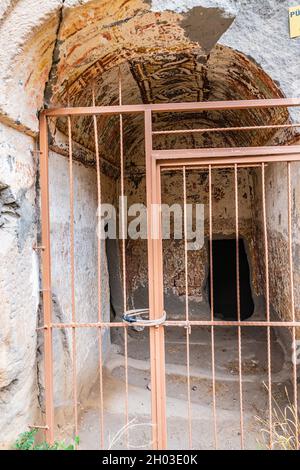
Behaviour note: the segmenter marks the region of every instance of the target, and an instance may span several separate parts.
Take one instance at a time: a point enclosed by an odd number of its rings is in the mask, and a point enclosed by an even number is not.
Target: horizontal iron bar
[[[152,134],[155,135],[160,135],[183,134],[200,133],[223,132],[227,132],[259,130],[278,129],[282,129],[295,128],[300,127],[300,123],[298,124],[293,124],[271,125],[252,126],[240,127],[230,127],[210,128],[188,129],[175,130],[153,131]]]
[[[182,166],[186,166],[185,162],[184,164],[181,165],[176,167],[168,166],[162,166],[160,171],[165,172],[178,171],[182,172]],[[261,168],[261,164],[248,164],[242,163],[244,164],[237,164],[238,169],[243,168],[247,169],[252,168]],[[225,164],[221,165],[210,165],[215,169],[234,169],[235,165],[233,164]],[[192,167],[193,170],[197,170],[208,171],[209,169],[210,168],[206,165],[207,166],[196,165]],[[269,165],[265,164],[266,168]]]
[[[222,157],[255,156],[265,156],[298,154],[300,159],[300,145],[291,145],[289,146],[274,146],[252,147],[209,148],[189,149],[156,150],[153,150],[152,154],[155,159],[159,160],[176,159],[180,158],[184,155],[185,158],[213,158]]]
[[[233,157],[207,158],[190,158],[183,156],[182,158],[172,159],[167,159],[157,160],[157,162],[161,168],[170,168],[175,169],[176,166],[180,168],[184,166],[193,168],[202,166],[203,167],[208,167],[209,165],[212,167],[219,167],[220,165],[224,165],[228,167],[228,165],[239,164],[253,166],[253,164],[257,164],[262,163],[266,164],[273,163],[300,162],[300,153],[296,155],[279,155],[267,156]]]
[[[222,101],[177,103],[155,104],[127,105],[105,106],[77,107],[44,109],[41,113],[46,116],[60,116],[83,115],[115,114],[138,113],[142,113],[146,111],[159,112],[184,112],[208,110],[232,110],[260,108],[291,107],[296,107],[300,106],[300,98],[291,98],[287,99],[282,98],[278,99],[246,100]]]
[[[247,321],[213,321],[209,320],[205,321],[167,321],[161,325],[164,326],[176,326],[180,327],[199,326],[218,326],[225,327],[229,326],[240,327],[284,327],[288,328],[295,327],[300,327],[300,321],[291,322],[279,321],[253,321],[255,322]],[[129,327],[126,323],[122,322],[100,322],[95,323],[53,323],[49,326],[52,328],[62,329],[69,328],[121,328],[119,327],[127,328]],[[151,325],[146,325],[142,323],[137,322],[133,324],[134,327],[138,326],[145,327],[154,327]],[[48,326],[43,327],[48,329]]]

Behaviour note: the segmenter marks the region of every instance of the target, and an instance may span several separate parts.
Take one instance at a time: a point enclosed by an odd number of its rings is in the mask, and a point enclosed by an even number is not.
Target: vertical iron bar
[[[262,192],[263,214],[264,245],[265,247],[265,270],[266,284],[265,288],[266,302],[266,311],[267,321],[270,322],[270,304],[269,281],[269,260],[268,237],[267,219],[266,208],[266,200],[265,177],[265,163],[262,163]],[[269,429],[270,445],[270,449],[272,448],[273,440],[273,425],[272,402],[272,389],[271,366],[271,330],[269,325],[267,328],[267,349],[268,371],[268,386],[269,408]]]
[[[239,214],[238,191],[238,167],[235,163],[234,170],[234,175],[235,197],[235,209],[236,231],[236,259],[237,295],[237,309],[238,321],[241,321],[240,294],[240,281],[239,240]],[[241,449],[244,450],[244,430],[243,407],[243,394],[242,371],[242,333],[241,328],[242,327],[238,326],[238,351],[239,373],[239,386],[240,408]]]
[[[157,240],[153,236],[155,225],[154,221],[155,217],[155,208],[161,204],[161,194],[160,167],[156,164],[155,160],[152,156],[152,114],[151,110],[146,110],[144,115],[145,119],[145,143],[146,165],[147,212],[148,244],[148,279],[149,299],[150,319],[157,319],[161,317],[164,308],[163,301],[163,273],[162,250],[161,225],[159,228],[159,236]],[[151,380],[152,420],[152,436],[154,449],[167,449],[166,402],[165,367],[164,332],[164,325],[156,327],[150,327],[150,346]]]
[[[294,281],[293,264],[293,255],[292,232],[292,201],[291,178],[291,163],[289,162],[287,163],[288,183],[288,222],[289,256],[290,285],[292,317],[292,321],[296,322],[295,309]],[[295,439],[296,449],[299,450],[298,421],[298,398],[297,381],[297,377],[296,336],[296,328],[294,327],[292,328],[293,348],[293,382],[294,396],[295,418]]]
[[[49,176],[48,159],[49,155],[48,142],[47,117],[41,113],[40,122],[40,172],[41,194],[41,214],[42,244],[45,249],[41,252],[42,262],[43,305],[44,321],[45,328],[44,331],[44,352],[45,374],[45,401],[46,435],[46,439],[49,444],[53,444],[54,440],[54,415],[53,392],[53,362],[52,323],[52,305],[51,282],[51,256],[50,233],[49,194]]]
[[[186,179],[186,168],[184,165],[183,170],[183,182],[184,204],[184,240],[185,262],[185,292],[186,290],[185,298],[186,320],[187,324],[186,331],[186,343],[187,365],[187,383],[188,405],[188,424],[189,446],[192,450],[192,426],[191,403],[191,397],[190,374],[190,340],[191,328],[189,324],[189,305],[188,282],[188,256],[187,233],[187,202]]]
[[[212,212],[212,168],[209,164],[209,232],[210,254],[210,286],[211,308],[211,321],[214,322],[214,289],[213,266],[213,235]],[[215,367],[215,347],[214,326],[211,326],[211,343],[212,365],[212,379],[213,401],[213,407],[214,429],[214,436],[215,450],[218,446],[217,427],[216,401],[216,390]]]
[[[72,132],[71,117],[68,115],[68,132],[69,154],[69,169],[70,191],[70,245],[71,279],[71,297],[72,319],[72,323],[76,324],[76,310],[75,287],[75,262],[74,239],[74,191],[73,168],[73,160],[72,137]],[[74,412],[74,426],[75,436],[78,436],[78,407],[77,384],[77,368],[76,345],[76,328],[74,325],[72,328],[72,374],[73,390]]]
[[[98,344],[99,366],[100,412],[100,445],[101,449],[104,449],[104,412],[103,389],[103,368],[102,335],[102,329],[101,326],[98,330]],[[100,211],[102,202],[101,185],[101,170],[99,150],[97,116],[93,115],[94,134],[96,163],[97,183],[98,218],[98,224],[100,219]],[[101,283],[102,265],[102,235],[98,230],[97,239],[97,272],[98,294],[98,322],[101,324],[103,320],[102,313],[102,287]],[[95,105],[95,90],[93,84],[92,95],[92,101],[94,107]]]
[[[120,122],[120,161],[121,195],[121,220],[122,242],[122,263],[123,285],[123,306],[124,314],[127,310],[127,289],[126,266],[126,247],[125,243],[126,239],[125,222],[125,213],[124,200],[125,196],[124,179],[124,152],[123,117],[121,113],[119,116]],[[128,427],[129,421],[129,400],[128,377],[128,341],[127,324],[124,327],[124,335],[125,377],[125,423],[126,429],[125,436],[127,449],[129,446],[129,431]],[[122,82],[121,73],[119,69],[119,105],[122,106]]]

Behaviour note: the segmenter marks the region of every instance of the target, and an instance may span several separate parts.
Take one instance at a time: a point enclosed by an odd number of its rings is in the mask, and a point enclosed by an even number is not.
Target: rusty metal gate
[[[300,145],[281,146],[187,149],[173,150],[153,150],[153,136],[157,134],[177,134],[189,132],[197,133],[213,131],[223,132],[268,129],[288,129],[297,125],[291,124],[230,128],[156,131],[152,129],[153,113],[177,113],[207,111],[229,111],[300,106],[300,99],[276,99],[271,100],[139,105],[121,105],[101,107],[95,105],[85,108],[71,108],[47,109],[40,114],[40,156],[42,225],[42,244],[41,248],[43,280],[44,338],[45,372],[45,431],[48,442],[53,442],[55,426],[53,394],[53,330],[58,329],[70,329],[72,333],[74,432],[78,435],[78,401],[76,381],[76,333],[83,328],[93,328],[98,331],[100,388],[100,448],[104,448],[105,425],[103,407],[103,385],[102,330],[109,328],[123,328],[125,344],[125,423],[129,423],[127,345],[128,323],[103,322],[101,307],[101,242],[98,240],[98,322],[82,324],[76,321],[75,300],[76,288],[74,274],[74,217],[72,127],[72,119],[77,116],[89,116],[93,119],[95,142],[98,197],[98,204],[101,204],[101,177],[98,141],[97,115],[120,115],[121,157],[121,194],[124,194],[123,121],[123,115],[143,114],[144,118],[145,134],[146,174],[148,225],[148,279],[150,319],[158,323],[149,325],[150,343],[152,429],[152,445],[154,449],[167,449],[166,389],[165,366],[165,330],[173,328],[186,328],[187,401],[187,414],[189,445],[193,448],[189,350],[190,332],[194,327],[209,328],[211,339],[212,388],[211,397],[215,448],[218,448],[218,405],[216,396],[215,343],[215,330],[226,327],[237,330],[240,427],[240,446],[244,449],[242,341],[242,329],[252,327],[266,330],[267,375],[270,433],[272,433],[272,381],[271,358],[271,328],[285,328],[291,332],[291,346],[296,347],[296,328],[300,326],[295,314],[292,219],[291,164],[300,160]],[[215,168],[232,168],[234,178],[236,261],[237,280],[239,277],[239,239],[238,171],[242,167],[250,168],[254,166],[259,169],[261,177],[264,259],[266,267],[265,292],[266,306],[265,319],[261,321],[241,321],[239,282],[237,282],[237,321],[220,321],[215,319],[213,297],[213,217],[212,174]],[[152,208],[161,204],[161,173],[166,170],[181,172],[184,198],[182,207],[186,208],[186,174],[190,169],[207,169],[209,182],[209,240],[211,307],[211,318],[202,322],[189,319],[187,245],[185,213],[185,267],[186,313],[184,319],[173,321],[167,319],[160,325],[159,321],[164,311],[163,280],[163,253],[161,232],[155,237],[149,236],[155,228],[155,215]],[[47,119],[64,117],[68,124],[70,194],[71,254],[72,317],[68,323],[54,323],[52,318],[50,221],[49,212],[48,129]],[[270,309],[268,232],[267,228],[265,172],[266,164],[284,162],[287,170],[286,182],[288,206],[288,221],[289,279],[291,302],[290,321],[272,321]],[[292,366],[293,402],[298,411],[297,382],[297,364],[295,359]],[[123,264],[124,312],[127,312],[126,297],[126,257],[124,241],[122,245]]]

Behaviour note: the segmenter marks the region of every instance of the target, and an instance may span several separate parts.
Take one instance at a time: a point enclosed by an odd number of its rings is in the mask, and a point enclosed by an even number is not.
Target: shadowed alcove
[[[48,95],[50,105],[78,107],[162,103],[196,102],[282,98],[281,90],[256,63],[236,50],[217,44],[209,53],[193,42],[172,45],[172,41],[161,46],[156,36],[151,48],[115,50],[95,61],[89,54],[80,74],[60,65],[52,77],[52,93]],[[79,174],[88,171],[89,187],[83,198],[77,197],[78,222],[88,206],[96,213],[98,202],[97,153],[101,172],[101,202],[113,204],[119,214],[119,198],[123,185],[128,207],[137,203],[146,204],[146,175],[143,113],[125,114],[121,121],[119,116],[98,115],[96,137],[93,117],[84,114],[71,118],[71,136],[66,116],[50,120],[50,150],[68,163],[71,141],[73,159]],[[167,113],[153,113],[153,131],[205,129],[196,133],[153,135],[154,149],[234,148],[284,144],[292,139],[292,131],[267,127],[290,123],[289,112],[283,108]],[[164,305],[168,320],[185,320],[187,296],[190,320],[207,320],[211,319],[209,228],[209,171],[204,167],[186,169],[186,199],[189,204],[202,204],[204,208],[203,245],[188,252],[188,286],[186,290],[184,240],[173,239],[163,240],[163,265]],[[135,416],[138,423],[149,422],[150,396],[144,395],[151,391],[149,329],[129,328],[127,337],[123,328],[103,329],[105,417],[115,433],[123,424],[124,403],[119,400],[124,394],[124,382],[128,385],[132,399],[128,404],[129,416]],[[265,314],[265,272],[261,182],[261,167],[240,165],[237,171],[238,206],[239,212],[241,319],[262,319]],[[236,222],[234,166],[212,167],[212,235],[213,239],[215,319],[237,320],[235,238]],[[127,238],[123,246],[122,241],[108,240],[102,246],[102,314],[105,321],[121,322],[125,304],[126,310],[148,308],[148,275],[147,240]],[[220,386],[220,421],[226,430],[221,439],[223,443],[231,438],[238,447],[238,424],[236,405],[238,401],[238,331],[235,326],[215,329],[216,371]],[[166,375],[170,446],[182,446],[182,426],[186,424],[186,329],[170,329],[166,329]],[[192,327],[189,338],[192,400],[201,417],[201,426],[196,426],[195,436],[203,448],[210,448],[212,444],[203,440],[204,428],[212,430],[210,384],[212,371],[211,327]],[[262,392],[258,381],[251,379],[265,375],[267,333],[264,329],[257,334],[254,328],[247,328],[243,334],[244,371],[251,384],[245,407],[246,413],[259,403],[265,408],[266,393]],[[97,252],[94,217],[88,232],[86,226],[83,231],[84,243],[94,243],[92,254],[79,249],[83,245],[78,242],[78,269],[90,273],[90,282],[85,284],[85,275],[80,276],[81,290],[78,294],[78,319],[87,322],[82,304],[88,312],[88,321],[97,321]],[[98,427],[96,410],[99,396],[99,378],[96,372],[90,382],[85,379],[87,372],[83,361],[79,381],[83,384],[81,394],[83,405],[81,434],[85,442]],[[184,193],[182,169],[162,171],[161,180],[162,204],[183,206]],[[87,359],[97,372],[97,337],[82,332],[81,346],[89,345],[93,360]],[[274,361],[272,365],[274,373],[283,371],[284,353],[276,338],[272,335]],[[143,433],[133,432],[135,444],[150,440],[149,429]],[[279,315],[282,299],[271,285],[275,306],[274,313]],[[255,433],[249,433],[249,446],[254,445]],[[267,175],[273,171],[271,164],[266,166]],[[267,126],[259,131],[250,126]],[[225,413],[228,409],[236,411],[232,416]],[[65,234],[65,227],[60,225],[60,234]],[[250,416],[248,426],[256,426]],[[123,176],[121,162],[122,150],[124,166]],[[56,262],[59,270],[60,262],[57,256]],[[236,128],[250,127],[247,131]],[[276,272],[276,265],[269,266]],[[270,245],[270,254],[275,245]]]
[[[94,64],[60,96],[53,97],[52,101],[68,99],[72,106],[91,106],[93,90],[96,105],[113,105],[119,103],[119,80],[121,76],[122,103],[127,104],[272,98],[282,96],[279,89],[259,67],[241,54],[227,47],[217,45],[207,57],[197,46],[175,53],[144,54],[139,57],[129,58],[117,67],[106,64],[106,70],[97,75],[94,70],[100,64]],[[264,125],[270,123],[277,125],[287,123],[289,118],[287,110],[266,108],[259,110],[212,111],[197,113],[164,113],[154,115],[153,130],[164,131],[169,129],[218,128]],[[161,149],[233,147],[271,145],[283,142],[289,138],[288,132],[269,129],[243,131],[213,132],[177,135],[154,135],[154,148]],[[137,114],[123,116],[123,136],[125,171],[125,194],[128,198],[128,205],[146,202],[145,174],[144,131],[143,115]],[[253,295],[258,299],[261,295],[259,284],[262,267],[259,259],[253,251],[254,242],[259,244],[260,228],[253,221],[259,196],[255,186],[259,176],[256,168],[240,168],[239,172],[240,230],[247,245]],[[104,175],[102,202],[113,202],[117,205],[120,192],[120,149],[119,116],[98,116],[100,166]],[[126,240],[127,277],[127,301],[131,308],[147,307],[147,240]],[[233,169],[214,170],[213,181],[214,204],[213,225],[214,237],[234,234],[234,208],[232,203],[233,179]],[[183,267],[175,264],[182,254],[182,243],[171,240],[164,243],[164,272],[166,303],[170,308],[170,315],[181,315],[183,290]],[[94,131],[92,118],[88,116],[72,118],[72,135],[75,159],[90,167],[95,165]],[[205,287],[208,264],[207,245],[198,253],[191,253],[189,259],[191,278],[189,284],[192,314],[200,305],[207,310],[209,306]],[[187,197],[193,202],[207,204],[208,171],[187,171]],[[182,181],[179,172],[162,174],[162,200],[166,203],[182,203]],[[52,148],[68,153],[68,143],[64,137],[68,134],[66,118],[59,118],[52,128]],[[119,302],[116,312],[117,317],[123,313]],[[207,209],[205,231],[207,236]]]

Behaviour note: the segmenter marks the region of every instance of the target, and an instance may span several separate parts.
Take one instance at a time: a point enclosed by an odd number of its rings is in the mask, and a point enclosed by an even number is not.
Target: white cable
[[[166,313],[164,310],[162,317],[159,318],[154,320],[140,318],[142,317],[139,316],[144,315],[149,315],[149,309],[134,309],[136,310],[131,310],[126,312],[123,316],[122,318],[125,323],[130,326],[137,326],[137,324],[141,326],[158,326],[162,324],[166,321]]]

